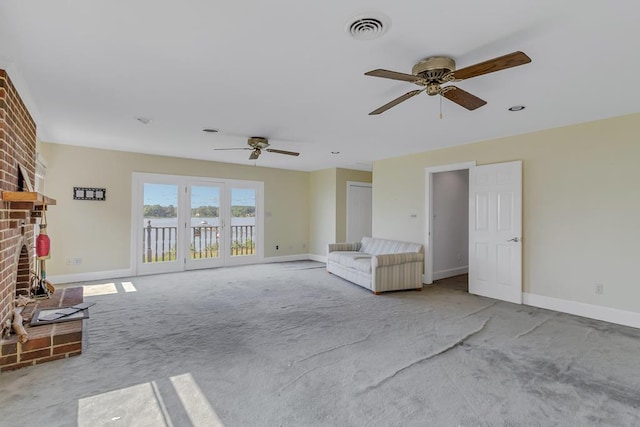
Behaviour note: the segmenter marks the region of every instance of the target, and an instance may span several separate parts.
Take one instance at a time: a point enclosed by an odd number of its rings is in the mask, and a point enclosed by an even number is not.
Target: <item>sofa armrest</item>
[[[424,253],[408,252],[410,253],[384,254],[376,255],[372,257],[372,268],[374,269],[378,267],[403,264],[411,262],[422,262],[424,259]]]
[[[332,243],[328,244],[328,253],[336,251],[359,251],[361,247],[361,242],[343,242],[339,243]]]

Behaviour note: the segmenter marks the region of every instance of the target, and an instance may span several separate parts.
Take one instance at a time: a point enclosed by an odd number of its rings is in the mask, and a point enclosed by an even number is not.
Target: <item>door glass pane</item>
[[[256,190],[243,188],[231,188],[231,243],[230,252],[231,256],[242,256],[255,254],[257,233],[256,226]]]
[[[190,210],[191,214],[190,239],[190,255],[191,259],[204,259],[219,258],[219,253],[220,239],[221,235],[220,230],[220,188],[213,186],[191,186],[191,199]]]
[[[143,263],[167,262],[176,260],[178,215],[177,209],[178,203],[178,186],[169,184],[158,184],[144,183],[143,192],[143,252],[142,257]]]

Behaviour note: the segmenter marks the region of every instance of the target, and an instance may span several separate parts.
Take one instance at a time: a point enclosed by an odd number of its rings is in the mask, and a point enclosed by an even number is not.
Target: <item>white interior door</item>
[[[520,304],[522,299],[522,161],[479,166],[470,168],[469,183],[469,292],[475,294]]]
[[[349,242],[355,242],[360,241],[364,236],[371,237],[372,229],[372,187],[370,183],[351,182],[347,182],[347,208],[346,231],[346,240]]]

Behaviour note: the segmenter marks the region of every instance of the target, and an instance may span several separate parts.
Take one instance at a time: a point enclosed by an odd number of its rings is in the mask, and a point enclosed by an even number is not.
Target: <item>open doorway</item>
[[[433,236],[433,275],[434,285],[450,289],[468,292],[468,268],[469,252],[468,248],[469,200],[469,169],[464,169],[440,172],[432,174],[432,205],[431,228]]]
[[[468,292],[469,236],[469,168],[474,167],[476,162],[461,163],[430,168],[426,168],[426,234],[425,238],[426,254],[424,283],[442,286],[452,289]]]

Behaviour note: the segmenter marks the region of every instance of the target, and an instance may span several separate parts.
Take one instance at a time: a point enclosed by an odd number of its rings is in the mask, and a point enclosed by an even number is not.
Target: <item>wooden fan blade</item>
[[[455,86],[446,86],[449,87],[453,87],[454,89],[442,93],[442,96],[465,108],[469,110],[474,110],[486,104],[487,102]]]
[[[283,154],[293,156],[299,156],[300,153],[289,151],[274,149],[267,149],[265,150],[272,153]]]
[[[376,115],[381,113],[416,95],[425,90],[425,89],[414,90],[407,93],[395,99],[388,103],[369,113],[369,115]]]
[[[364,74],[370,76],[385,78],[410,82],[414,82],[421,79],[420,77],[408,74],[401,73],[382,69],[375,69]]]
[[[525,53],[518,51],[506,55],[489,60],[454,71],[453,75],[456,80],[462,80],[518,66],[526,64],[531,62],[531,60]]]
[[[251,154],[249,158],[249,160],[254,160],[258,159],[258,158],[261,153],[261,151],[257,149],[254,149]]]
[[[252,148],[215,148],[214,151],[232,150],[252,150]]]

